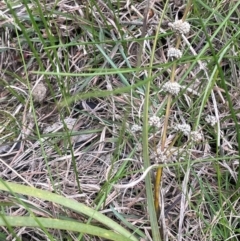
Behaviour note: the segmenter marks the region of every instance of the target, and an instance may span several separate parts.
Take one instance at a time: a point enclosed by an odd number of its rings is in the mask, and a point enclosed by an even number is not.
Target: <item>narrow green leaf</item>
[[[104,238],[111,240],[120,241],[130,241],[132,240],[123,236],[108,230],[94,226],[71,221],[55,219],[47,218],[37,218],[41,225],[45,227],[46,228],[50,228],[64,230],[80,232]],[[35,220],[35,218],[31,217],[17,217],[5,216],[4,218],[0,217],[0,226],[5,226],[9,225],[15,227],[39,227],[39,225]]]
[[[7,191],[13,193],[18,193],[31,196],[45,200],[57,203],[63,206],[71,209],[79,213],[82,213],[96,220],[126,237],[129,238],[134,241],[138,241],[137,240],[131,233],[115,222],[109,218],[91,208],[90,208],[83,204],[79,203],[78,202],[47,191],[38,189],[33,187],[30,187],[18,184],[8,182],[1,180],[0,185],[0,190]]]

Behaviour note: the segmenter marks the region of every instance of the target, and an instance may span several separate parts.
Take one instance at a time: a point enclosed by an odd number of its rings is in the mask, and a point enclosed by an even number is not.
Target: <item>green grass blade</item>
[[[45,200],[57,203],[63,206],[71,209],[79,213],[82,213],[96,220],[112,229],[126,237],[127,237],[134,241],[138,240],[134,237],[133,237],[131,233],[115,222],[109,218],[98,212],[93,209],[90,208],[83,204],[77,202],[77,201],[69,199],[53,193],[35,188],[13,183],[2,181],[1,180],[0,186],[0,190],[7,191],[13,193],[18,193],[31,196]]]
[[[104,238],[111,240],[120,241],[131,241],[131,239],[118,234],[108,230],[91,225],[83,224],[76,221],[76,222],[64,220],[48,218],[37,218],[41,225],[45,227],[46,228],[51,228],[55,229],[72,231],[85,233],[88,234]],[[39,225],[35,220],[35,218],[31,217],[20,217],[14,216],[16,217],[5,216],[4,218],[0,217],[0,226],[4,226],[9,225],[13,227],[39,227]]]

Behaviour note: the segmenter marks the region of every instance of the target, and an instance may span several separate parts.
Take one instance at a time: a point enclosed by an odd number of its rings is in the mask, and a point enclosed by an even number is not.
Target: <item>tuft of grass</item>
[[[185,6],[179,5],[178,1],[112,1],[88,0],[84,2],[67,0],[46,2],[41,0],[3,1],[0,7],[0,67],[1,71],[0,82],[0,188],[1,192],[0,239],[7,240],[152,240],[226,240],[237,241],[239,237],[240,138],[239,133],[239,54],[239,15],[239,1],[187,1]],[[191,25],[190,34],[181,37],[174,33],[168,24],[184,17]],[[179,83],[182,89],[177,96],[168,97],[164,84],[170,80]],[[168,61],[167,49],[174,46],[180,48],[184,55],[178,60]],[[177,127],[185,124],[191,126],[191,134],[185,136]],[[150,126],[149,119],[154,116],[159,118],[158,128]],[[201,139],[194,140],[194,131],[200,135]],[[160,169],[162,177],[153,182]],[[42,93],[39,86],[44,86],[48,92]],[[127,189],[116,188],[127,183]],[[151,170],[141,182],[146,170]],[[152,167],[159,167],[158,172]]]

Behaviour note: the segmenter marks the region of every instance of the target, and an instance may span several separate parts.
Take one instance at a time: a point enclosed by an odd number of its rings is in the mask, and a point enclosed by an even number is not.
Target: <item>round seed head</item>
[[[217,120],[215,116],[207,115],[205,119],[206,122],[212,126],[214,126],[217,122]]]
[[[149,119],[149,125],[155,127],[159,128],[161,126],[160,119],[160,118],[154,115],[155,116],[151,116]]]
[[[171,47],[170,49],[169,47],[167,54],[168,58],[173,59],[174,58],[178,59],[182,57],[182,52],[178,49]]]
[[[133,133],[138,132],[142,130],[142,127],[136,124],[134,124],[133,126],[132,124],[131,130]]]
[[[170,81],[166,82],[163,86],[163,89],[164,91],[169,93],[173,95],[177,95],[180,91],[181,87],[177,82],[171,82]]]
[[[184,134],[182,135],[189,136],[190,132],[191,132],[191,128],[190,125],[186,124],[179,124],[177,125],[176,125],[175,129],[178,131],[180,131]]]
[[[184,23],[182,20],[178,20],[173,23],[170,23],[168,24],[174,31],[179,33],[182,34],[188,34],[190,30],[190,24],[188,22],[184,21]]]
[[[203,136],[200,132],[196,131],[192,131],[191,133],[191,137],[194,142],[198,142],[197,143],[202,141],[203,140]]]

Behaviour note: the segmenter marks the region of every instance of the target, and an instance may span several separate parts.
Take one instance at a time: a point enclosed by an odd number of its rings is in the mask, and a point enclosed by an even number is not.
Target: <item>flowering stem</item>
[[[162,174],[162,167],[159,167],[157,170],[156,174],[154,190],[154,201],[155,209],[158,217],[160,214],[160,189]],[[166,140],[167,132],[168,120],[169,120],[171,104],[172,100],[172,94],[168,94],[168,97],[166,111],[164,123],[162,136],[161,141],[161,152],[164,152]],[[170,82],[174,82],[175,80],[175,74],[177,65],[176,62],[174,62],[172,67],[170,79]],[[185,21],[187,14],[189,11],[191,7],[191,0],[189,0],[183,15],[182,21]],[[180,45],[181,41],[181,35],[179,35],[177,36],[176,47],[174,48],[178,49]]]

